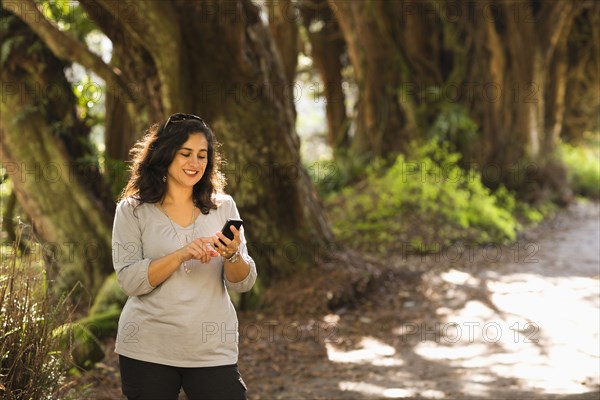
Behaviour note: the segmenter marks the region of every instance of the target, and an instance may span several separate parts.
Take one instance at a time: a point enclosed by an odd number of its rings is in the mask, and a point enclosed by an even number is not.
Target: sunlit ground
[[[464,396],[493,397],[490,390],[500,390],[545,394],[575,394],[597,390],[600,383],[600,224],[597,219],[585,223],[575,231],[554,233],[539,243],[535,255],[526,262],[508,262],[496,271],[485,269],[474,275],[451,268],[440,277],[457,290],[467,291],[471,288],[487,294],[480,299],[476,296],[458,309],[444,307],[437,310],[439,319],[424,326],[409,324],[396,327],[392,332],[399,337],[415,338],[412,354],[373,337],[364,337],[357,348],[344,352],[333,343],[326,344],[329,360],[336,363],[368,364],[385,367],[386,380],[375,377],[339,382],[339,389],[367,396],[389,398],[404,398],[416,396],[427,398],[448,398],[450,392]],[[432,371],[422,372],[424,366],[431,365]],[[444,366],[436,378],[436,369],[440,364]]]

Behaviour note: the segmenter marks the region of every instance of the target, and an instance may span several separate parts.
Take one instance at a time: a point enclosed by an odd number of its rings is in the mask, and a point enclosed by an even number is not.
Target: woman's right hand
[[[182,263],[191,259],[195,259],[199,260],[203,263],[208,263],[212,257],[220,256],[219,255],[212,246],[212,242],[211,238],[205,237],[195,239],[187,245],[180,249],[178,252],[179,257]]]

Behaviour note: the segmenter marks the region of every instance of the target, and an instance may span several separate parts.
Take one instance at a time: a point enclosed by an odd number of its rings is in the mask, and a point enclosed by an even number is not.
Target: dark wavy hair
[[[136,207],[144,203],[156,203],[162,201],[166,193],[167,186],[163,179],[177,152],[188,139],[191,134],[198,133],[203,133],[208,143],[207,165],[204,174],[199,182],[193,187],[193,199],[195,206],[199,208],[203,214],[208,214],[210,210],[218,208],[213,195],[223,191],[225,184],[225,179],[220,170],[221,157],[216,147],[221,146],[216,140],[210,127],[201,120],[193,119],[171,122],[165,126],[165,121],[161,124],[153,124],[145,133],[144,137],[133,146],[129,153],[132,159],[130,178],[120,198],[131,198],[137,202]]]

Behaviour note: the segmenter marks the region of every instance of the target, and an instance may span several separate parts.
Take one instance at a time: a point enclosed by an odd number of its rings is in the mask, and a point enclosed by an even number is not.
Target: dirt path
[[[436,258],[402,257],[389,261],[394,265],[376,295],[353,310],[338,310],[332,314],[294,318],[247,315],[242,317],[240,365],[250,385],[249,398],[254,399],[312,399],[413,398],[436,399],[479,398],[497,399],[600,398],[600,207],[596,204],[577,204],[553,220],[522,236],[518,246],[481,249],[455,248]],[[393,272],[407,269],[422,273],[417,281],[407,283],[404,273]]]

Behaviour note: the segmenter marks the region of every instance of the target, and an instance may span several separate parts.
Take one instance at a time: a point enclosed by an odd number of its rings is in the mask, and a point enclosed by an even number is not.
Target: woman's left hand
[[[228,239],[221,231],[217,232],[216,236],[212,236],[213,246],[219,254],[225,258],[231,257],[239,248],[241,242],[240,235],[240,231],[234,226],[230,226],[230,229],[234,236],[232,240]]]

